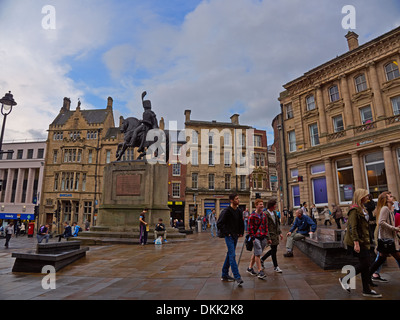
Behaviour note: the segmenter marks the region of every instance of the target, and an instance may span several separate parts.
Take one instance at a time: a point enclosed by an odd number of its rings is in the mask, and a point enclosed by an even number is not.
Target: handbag
[[[396,250],[394,239],[389,238],[379,239],[378,237],[378,246],[377,248],[378,252],[387,254],[394,253]]]
[[[380,236],[380,230],[379,228],[379,233],[377,250],[378,252],[386,254],[390,254],[396,252],[396,247],[394,239],[390,238],[385,238],[381,239]],[[391,216],[389,213],[389,217],[390,223],[391,225]]]

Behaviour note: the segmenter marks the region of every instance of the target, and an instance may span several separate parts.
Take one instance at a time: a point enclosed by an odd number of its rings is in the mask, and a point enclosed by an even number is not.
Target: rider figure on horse
[[[141,123],[134,131],[131,138],[130,143],[130,145],[134,145],[135,141],[139,134],[140,133],[142,133],[141,137],[141,141],[140,145],[138,149],[138,152],[144,152],[144,147],[147,133],[149,130],[159,128],[158,126],[158,122],[156,116],[156,115],[151,109],[151,101],[149,100],[143,100],[146,94],[147,94],[145,90],[142,94],[142,102],[144,110],[143,115],[143,120],[140,121]]]

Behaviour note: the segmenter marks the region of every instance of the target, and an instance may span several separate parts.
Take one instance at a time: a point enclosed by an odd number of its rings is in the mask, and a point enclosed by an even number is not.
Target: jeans
[[[217,233],[217,227],[215,222],[211,224],[211,234],[214,238],[214,231],[212,230],[215,230],[215,236],[217,235],[216,231]]]
[[[275,268],[278,267],[277,258],[277,246],[279,245],[270,245],[271,249],[260,259],[263,261],[265,261],[270,255],[272,258],[273,264]]]
[[[227,247],[227,251],[228,249],[226,256],[225,261],[222,268],[222,277],[225,277],[229,275],[229,267],[231,268],[234,278],[237,279],[241,278],[236,261],[235,251],[238,239],[237,237],[227,236],[226,235],[225,240]]]
[[[42,239],[46,239],[46,243],[48,243],[49,239],[49,234],[42,235],[38,234],[37,237],[38,243],[40,243],[44,240]]]

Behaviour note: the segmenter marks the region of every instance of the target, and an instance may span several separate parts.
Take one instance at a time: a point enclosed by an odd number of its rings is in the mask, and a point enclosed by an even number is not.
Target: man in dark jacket
[[[230,202],[230,206],[222,210],[217,222],[217,227],[219,231],[219,237],[224,238],[228,249],[226,256],[225,261],[222,268],[222,274],[221,281],[236,281],[239,286],[243,283],[239,272],[237,263],[236,262],[235,253],[237,242],[239,237],[243,236],[244,230],[244,224],[242,216],[242,210],[238,207],[239,203],[239,198],[237,194],[232,194],[229,196]],[[229,267],[231,268],[234,278],[229,276]]]
[[[308,216],[304,214],[302,209],[298,209],[296,212],[297,216],[295,220],[293,225],[287,234],[287,244],[286,242],[287,253],[283,257],[293,257],[293,247],[295,241],[303,239],[310,234],[313,234],[316,230],[317,226],[315,222]],[[294,232],[297,228],[297,230],[294,234]]]

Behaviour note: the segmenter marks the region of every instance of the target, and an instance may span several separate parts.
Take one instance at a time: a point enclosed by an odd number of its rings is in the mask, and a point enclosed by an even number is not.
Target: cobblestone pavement
[[[0,239],[0,300],[163,300],[372,300],[361,295],[361,278],[357,275],[356,288],[349,294],[341,288],[338,279],[343,276],[340,270],[323,270],[295,247],[293,258],[283,258],[285,237],[278,249],[278,263],[283,272],[275,274],[270,257],[265,264],[267,279],[261,280],[245,272],[250,259],[250,252],[243,250],[239,267],[244,282],[241,288],[230,282],[224,282],[220,280],[222,266],[226,252],[224,239],[213,238],[208,231],[187,236],[187,241],[171,242],[161,245],[121,245],[91,246],[86,257],[58,271],[56,275],[56,289],[42,289],[43,274],[15,273],[11,271],[15,259],[11,257],[11,253],[24,251],[35,248],[37,238],[20,237],[11,239],[9,249],[4,248],[4,239]],[[400,300],[400,272],[394,258],[389,258],[381,273],[389,282],[379,284],[375,290],[383,295],[383,300]],[[243,238],[240,238],[236,252],[238,259],[243,245]]]

